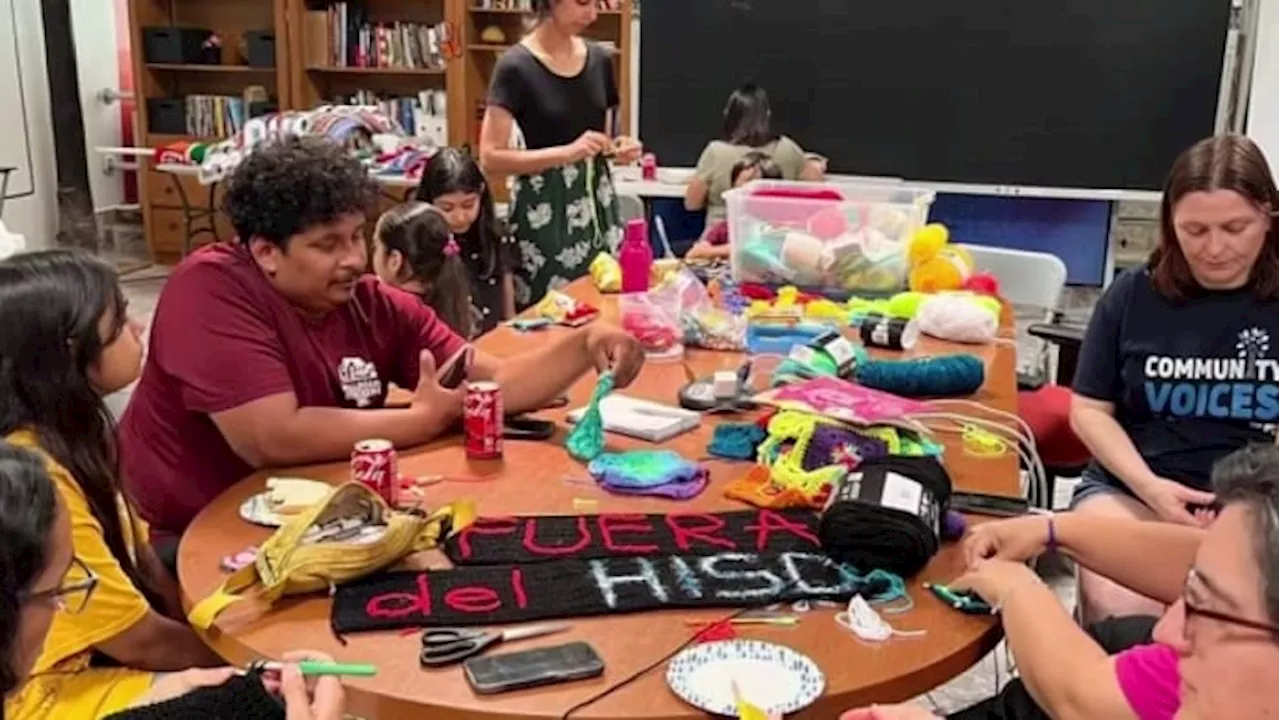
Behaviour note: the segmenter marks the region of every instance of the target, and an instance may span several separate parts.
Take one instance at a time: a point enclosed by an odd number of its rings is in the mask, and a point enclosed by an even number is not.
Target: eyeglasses
[[[1189,640],[1189,628],[1192,618],[1201,617],[1240,627],[1267,632],[1275,639],[1280,633],[1280,629],[1276,625],[1213,610],[1197,605],[1188,596],[1188,594],[1184,588],[1183,601],[1186,616],[1183,626],[1184,637]],[[1188,572],[1188,585],[1197,574],[1194,568]]]
[[[78,614],[86,607],[98,582],[98,578],[79,558],[74,558],[59,587],[25,594],[23,602],[50,600],[56,603],[59,609],[70,614]]]

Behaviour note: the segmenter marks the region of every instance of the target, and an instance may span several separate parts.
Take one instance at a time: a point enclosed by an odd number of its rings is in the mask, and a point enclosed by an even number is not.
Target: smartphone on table
[[[476,693],[486,695],[598,677],[604,673],[604,662],[590,645],[584,642],[574,642],[566,644],[511,653],[475,656],[465,661],[463,665],[464,677]]]
[[[446,389],[453,389],[458,387],[468,376],[474,357],[474,348],[470,345],[465,345],[445,362],[437,372],[437,381],[440,386]]]

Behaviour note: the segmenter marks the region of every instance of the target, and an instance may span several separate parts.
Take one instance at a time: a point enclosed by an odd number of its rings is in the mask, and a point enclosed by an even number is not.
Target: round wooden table
[[[315,595],[282,600],[270,611],[252,599],[231,606],[218,620],[206,639],[227,661],[239,664],[301,648],[324,651],[343,661],[376,663],[380,672],[375,678],[346,680],[349,712],[368,718],[560,718],[566,710],[618,683],[670,653],[691,637],[685,618],[720,619],[725,610],[675,610],[568,620],[573,628],[553,636],[524,641],[506,651],[587,640],[606,662],[605,674],[597,679],[493,696],[478,696],[469,688],[459,667],[425,671],[418,663],[418,633],[378,632],[349,635],[344,646],[330,632],[330,599]],[[784,644],[811,657],[823,669],[828,683],[822,699],[794,717],[831,718],[851,706],[906,700],[949,680],[979,661],[999,641],[1000,629],[993,619],[967,616],[946,607],[921,588],[922,581],[950,581],[963,571],[959,547],[949,543],[908,586],[914,609],[887,617],[897,629],[927,631],[922,637],[896,638],[879,645],[864,644],[834,620],[834,610],[820,609],[804,614],[795,627],[738,626],[738,636]],[[410,475],[464,473],[497,477],[481,483],[447,482],[429,487],[428,502],[433,506],[466,496],[475,500],[481,516],[585,514],[600,512],[655,513],[745,509],[745,505],[722,497],[723,485],[747,471],[747,464],[710,461],[711,486],[697,498],[686,502],[613,496],[588,484],[584,468],[570,459],[563,447],[565,408],[541,414],[563,426],[552,442],[508,442],[503,461],[468,462],[456,436],[400,453],[401,472]],[[187,607],[215,590],[225,578],[219,560],[265,540],[270,532],[239,519],[238,508],[245,499],[262,490],[269,475],[308,477],[338,483],[349,478],[347,462],[336,463],[258,473],[233,486],[199,514],[182,539],[179,558],[181,585]],[[662,720],[704,716],[682,702],[667,688],[663,664],[572,715],[577,718]],[[1018,495],[1016,457],[981,458],[965,453],[955,437],[946,437],[945,463],[958,489]],[[987,383],[973,399],[1012,413],[1016,402],[1014,346],[1007,342],[976,348],[923,339],[913,354],[972,351],[987,361]],[[649,364],[626,394],[671,403],[686,377],[680,364]],[[498,356],[514,353],[546,337],[502,328],[479,340],[479,347]],[[700,428],[666,444],[689,458],[703,458],[716,419],[709,416]],[[736,367],[742,358],[730,353],[690,351],[686,359],[699,375]],[[606,319],[616,319],[614,304],[580,281],[571,292],[603,309]],[[449,564],[437,550],[408,558],[404,568],[445,568]],[[572,387],[570,408],[584,404],[595,381],[589,376]],[[651,447],[645,442],[609,435],[610,450]],[[596,501],[588,510],[580,499]]]

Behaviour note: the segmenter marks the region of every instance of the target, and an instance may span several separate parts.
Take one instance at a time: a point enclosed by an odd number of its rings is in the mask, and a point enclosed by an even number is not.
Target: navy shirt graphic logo
[[[1148,356],[1144,364],[1144,388],[1148,406],[1155,414],[1180,418],[1192,417],[1225,419],[1267,424],[1277,422],[1278,361],[1266,357],[1272,343],[1268,330],[1254,326],[1239,331],[1235,345],[1235,357],[1190,357]]]

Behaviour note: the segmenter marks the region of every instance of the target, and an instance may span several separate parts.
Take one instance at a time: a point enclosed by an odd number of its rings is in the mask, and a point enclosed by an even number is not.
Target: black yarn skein
[[[848,564],[864,573],[877,569],[888,571],[905,578],[918,573],[940,548],[939,528],[949,503],[953,485],[944,467],[934,457],[912,457],[890,456],[865,461],[833,491],[832,500],[821,516],[818,531],[823,551],[834,560]],[[923,495],[932,495],[934,517],[929,519],[892,507],[880,506],[886,473],[899,475],[919,483],[924,489]],[[889,479],[890,484],[904,484],[899,480]]]

